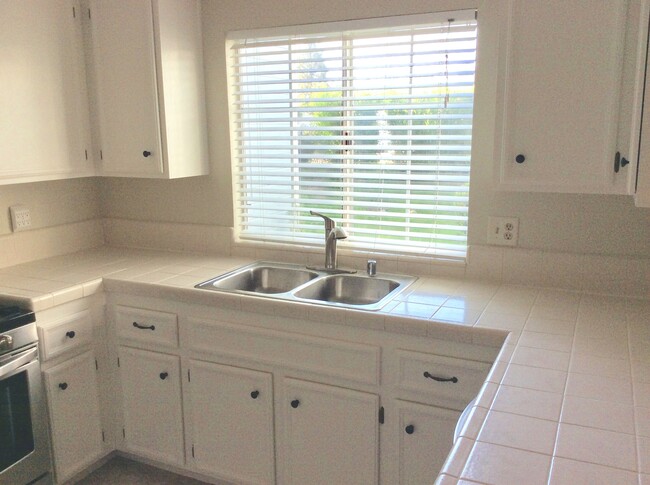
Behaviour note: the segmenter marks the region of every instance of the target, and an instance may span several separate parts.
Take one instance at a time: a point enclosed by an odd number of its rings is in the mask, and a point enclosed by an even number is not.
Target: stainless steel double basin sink
[[[304,266],[280,263],[256,262],[196,285],[196,288],[202,289],[268,297],[280,300],[295,301],[367,310],[378,310],[404,290],[418,278],[415,277],[380,273],[374,276],[362,274],[333,274],[329,272],[309,269]]]

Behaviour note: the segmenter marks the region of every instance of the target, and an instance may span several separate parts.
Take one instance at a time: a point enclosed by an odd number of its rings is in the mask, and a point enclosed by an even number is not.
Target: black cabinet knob
[[[160,376],[159,374],[161,380],[165,380],[168,376],[169,374],[166,372],[162,372],[161,374],[160,372]]]
[[[409,425],[405,427],[405,430],[408,435],[409,433],[409,435],[414,433],[414,427],[413,425]]]
[[[515,159],[516,163],[520,164],[524,163],[526,159],[524,155],[522,154],[518,154]]]
[[[76,334],[75,331],[70,331],[66,332],[66,337],[70,338],[70,339],[74,338]]]
[[[615,157],[614,170],[615,174],[619,172],[620,168],[624,167],[630,163],[627,159],[621,156],[620,152],[616,152]]]
[[[144,155],[142,156],[146,158],[150,156],[151,156],[152,153],[149,151],[144,150],[142,154]]]
[[[294,409],[298,407],[300,405],[300,401],[297,399],[291,401],[291,405]]]
[[[251,398],[256,399],[259,395],[260,394],[259,391],[256,390],[250,393]]]
[[[59,383],[58,387],[62,390],[66,390],[68,388],[68,384],[65,382],[61,383]]]

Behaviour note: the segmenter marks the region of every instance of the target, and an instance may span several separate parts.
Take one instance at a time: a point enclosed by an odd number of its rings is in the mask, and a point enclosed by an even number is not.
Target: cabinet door
[[[285,387],[283,408],[285,429],[282,456],[285,478],[282,483],[295,484],[331,484],[335,483],[364,484],[378,484],[378,463],[379,441],[378,417],[379,399],[377,395],[332,386],[285,378]]]
[[[163,171],[160,134],[152,4],[150,0],[92,0],[91,5],[91,19],[98,115],[99,119],[102,172],[106,174],[150,176],[160,175]]]
[[[48,395],[56,477],[60,484],[98,459],[103,454],[103,444],[97,382],[95,357],[91,350],[79,356],[71,359],[44,372]]]
[[[436,478],[452,447],[454,430],[461,412],[400,401],[396,401],[399,419],[394,423],[398,426],[397,435],[399,439],[399,483],[403,485],[429,483]]]
[[[192,427],[192,447],[194,465],[201,471],[238,483],[270,484],[275,482],[272,374],[191,360],[189,370],[189,404],[187,421]]]
[[[125,447],[128,451],[163,462],[180,465],[184,464],[184,452],[181,404],[180,369],[179,357],[129,348],[121,346],[119,350],[119,359],[123,406]]]
[[[52,1],[48,0],[0,1],[0,17],[2,21],[0,32],[0,58],[2,62],[0,75],[0,184],[93,175],[95,165],[85,156],[90,149],[89,118],[80,9],[77,0]]]
[[[497,130],[496,159],[501,161],[497,178],[501,188],[525,191],[590,193],[607,193],[614,190],[614,156],[616,152],[617,119],[626,6],[626,0],[508,0],[509,11],[503,18],[508,20],[508,27],[503,30],[506,60],[501,67],[502,85],[497,106],[504,108],[502,131]]]

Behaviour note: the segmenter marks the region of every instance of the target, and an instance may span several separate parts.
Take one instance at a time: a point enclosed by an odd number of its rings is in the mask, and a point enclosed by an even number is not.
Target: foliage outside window
[[[373,250],[426,254],[442,257],[465,257],[467,241],[467,219],[477,25],[473,10],[438,14],[305,26],[288,29],[233,33],[229,38],[229,82],[236,230],[240,240],[259,240],[301,245],[322,244],[322,219],[308,215],[311,209],[333,217],[350,235],[345,245]]]

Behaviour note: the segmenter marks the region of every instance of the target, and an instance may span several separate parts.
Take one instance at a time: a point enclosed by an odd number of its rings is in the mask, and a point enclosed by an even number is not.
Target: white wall
[[[9,207],[13,205],[20,204],[27,206],[31,210],[32,228],[37,229],[89,220],[100,217],[100,201],[98,188],[99,182],[96,178],[82,178],[78,179],[10,185],[0,187],[0,214],[0,237],[11,234]]]
[[[235,30],[415,13],[471,7],[478,2],[462,0],[312,0],[203,0],[205,59],[210,146],[212,165],[211,176],[174,181],[106,179],[100,183],[102,214],[107,217],[139,220],[215,224],[221,226],[232,226],[232,202],[229,153],[224,40],[226,31]],[[492,190],[492,124],[494,107],[489,101],[494,86],[490,77],[483,77],[477,93],[477,123],[475,127],[476,155],[473,165],[470,195],[470,245],[485,245],[487,218],[490,214],[520,217],[520,247],[562,252],[573,252],[650,257],[650,210],[635,208],[631,197],[615,196],[503,193]],[[484,1],[486,9],[492,8],[498,0]],[[489,29],[481,27],[479,35],[489,35]],[[489,10],[483,10],[487,15],[478,20],[489,19]]]

